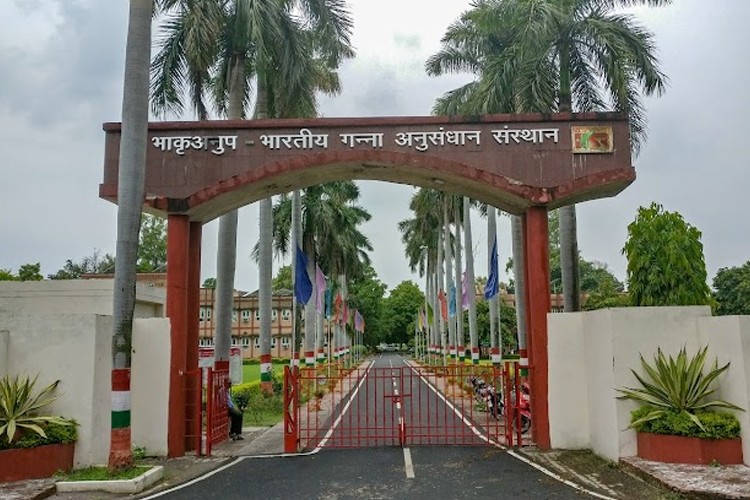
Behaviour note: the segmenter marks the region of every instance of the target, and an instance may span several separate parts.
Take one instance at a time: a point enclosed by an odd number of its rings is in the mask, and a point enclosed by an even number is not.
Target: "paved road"
[[[295,498],[318,499],[423,499],[427,500],[460,499],[589,499],[592,498],[552,479],[501,450],[487,447],[419,447],[410,449],[414,477],[407,477],[403,448],[390,447],[366,449],[322,451],[315,455],[303,457],[254,459],[248,458],[208,478],[183,489],[165,494],[157,498],[168,499],[285,499]]]
[[[419,376],[413,376],[401,357],[394,354],[379,357],[357,386],[357,391],[327,442],[338,447],[355,447],[359,449],[324,449],[319,453],[308,456],[268,458],[245,458],[217,473],[182,489],[157,497],[167,499],[276,499],[302,498],[321,499],[392,499],[536,498],[573,499],[589,497],[551,478],[501,449],[488,446],[446,446],[451,444],[470,442],[474,435],[452,408]],[[410,436],[403,448],[399,445],[401,422],[408,423]],[[414,442],[431,444],[431,446],[413,446]]]

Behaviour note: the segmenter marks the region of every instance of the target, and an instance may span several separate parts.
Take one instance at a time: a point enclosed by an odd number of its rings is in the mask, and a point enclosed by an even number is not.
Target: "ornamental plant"
[[[38,379],[38,375],[32,379],[27,376],[23,377],[17,376],[13,378],[6,376],[0,379],[0,440],[4,439],[9,444],[19,437],[23,436],[26,431],[31,431],[46,439],[45,424],[51,423],[66,426],[75,426],[74,422],[58,416],[38,415],[40,410],[60,397],[51,395],[60,383],[59,379],[38,391],[35,388]]]
[[[707,400],[716,391],[711,386],[718,377],[728,369],[730,362],[719,368],[717,358],[708,372],[704,374],[704,368],[708,347],[707,345],[690,358],[684,346],[676,357],[666,356],[659,347],[654,358],[653,366],[648,363],[641,354],[640,359],[645,376],[640,376],[633,368],[631,371],[640,384],[641,388],[632,388],[626,387],[618,390],[622,395],[617,399],[630,399],[642,403],[647,410],[641,409],[633,413],[633,419],[629,427],[639,429],[644,424],[661,419],[670,419],[672,414],[683,414],[703,432],[708,432],[698,415],[711,408],[724,408],[745,411],[741,408],[724,400]]]

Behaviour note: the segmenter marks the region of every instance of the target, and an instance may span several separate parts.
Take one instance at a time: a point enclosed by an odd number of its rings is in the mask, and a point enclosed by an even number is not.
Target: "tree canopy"
[[[403,281],[392,290],[384,302],[384,310],[387,311],[387,315],[384,319],[387,327],[384,341],[390,343],[407,343],[414,333],[416,324],[416,319],[419,309],[424,303],[425,299],[424,295],[418,286],[413,281]]]
[[[713,287],[715,291],[713,296],[716,302],[716,313],[719,315],[750,315],[750,260],[739,267],[720,268],[713,280]]]
[[[700,231],[685,221],[680,213],[665,211],[662,205],[654,202],[648,207],[639,207],[635,220],[628,225],[628,239],[622,251],[628,261],[627,270],[630,299],[633,305],[644,306],[707,305],[712,301],[707,281],[707,274]]]

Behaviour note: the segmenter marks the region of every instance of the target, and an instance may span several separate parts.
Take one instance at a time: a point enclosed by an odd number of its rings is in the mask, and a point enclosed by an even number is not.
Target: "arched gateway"
[[[325,182],[345,179],[378,180],[415,185],[466,195],[523,217],[527,287],[528,354],[534,419],[534,440],[541,449],[549,448],[549,427],[547,405],[547,314],[550,310],[548,255],[547,209],[618,194],[636,178],[631,162],[628,117],[618,114],[486,115],[473,117],[433,117],[334,118],[279,120],[175,122],[150,123],[145,182],[144,210],[168,216],[167,312],[171,322],[170,400],[169,405],[169,454],[174,457],[185,453],[186,405],[185,370],[198,365],[198,339],[201,225],[225,213],[266,197]],[[100,186],[100,196],[116,203],[121,124],[107,123],[103,182]]]

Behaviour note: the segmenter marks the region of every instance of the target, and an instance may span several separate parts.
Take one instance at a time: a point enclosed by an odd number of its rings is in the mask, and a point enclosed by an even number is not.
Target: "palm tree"
[[[479,364],[479,352],[476,311],[476,296],[474,278],[474,265],[472,247],[472,235],[470,215],[470,209],[471,203],[469,197],[463,197],[463,212],[466,261],[466,277],[468,298],[469,314],[469,330],[471,349],[471,358],[473,364]]]
[[[471,112],[533,111],[542,112],[597,111],[613,106],[615,110],[628,113],[635,152],[645,136],[645,118],[640,95],[660,94],[664,89],[665,78],[658,68],[651,34],[634,22],[632,16],[612,13],[616,7],[635,5],[666,5],[670,0],[542,0],[532,2],[518,0],[481,0],[448,29],[443,39],[443,48],[427,62],[428,73],[467,70],[478,76],[477,80],[444,96],[437,104],[443,108]],[[575,206],[562,208],[560,217],[561,257],[566,311],[579,309],[578,263]]]
[[[148,127],[148,97],[151,36],[152,0],[131,0],[130,4],[123,93],[122,128],[119,161],[116,260],[113,299],[112,378],[112,425],[109,460],[109,467],[116,469],[129,467],[132,463],[130,423],[130,378],[133,316],[135,304],[136,265],[141,214],[143,200]]]
[[[174,43],[164,44],[163,53],[169,48],[174,55],[156,58],[164,63],[159,72],[167,84],[155,86],[167,95],[155,102],[170,103],[180,99],[175,83],[186,82],[173,75],[190,74],[191,94],[196,110],[206,109],[202,102],[202,90],[211,85],[217,109],[232,119],[241,119],[244,115],[249,80],[255,75],[257,95],[255,110],[255,118],[298,116],[312,116],[315,112],[315,90],[337,91],[340,83],[332,70],[342,59],[353,54],[349,41],[351,21],[344,2],[336,0],[323,3],[312,0],[275,0],[264,2],[249,0],[233,0],[222,3],[219,12],[210,8],[218,3],[210,0],[170,0],[170,4],[181,8],[178,18],[182,16],[186,21],[166,25],[172,30]],[[236,246],[237,211],[233,211],[220,218],[217,270],[216,337],[217,360],[228,358],[230,341]],[[261,351],[270,353],[270,286],[261,286],[259,292],[261,316]],[[219,36],[212,40],[198,37],[204,44],[189,43],[188,29],[178,30],[191,25],[190,16],[210,19],[206,26],[218,25]],[[270,284],[270,251],[263,250],[260,265],[260,277],[263,284]],[[261,235],[270,234],[265,226],[271,223],[271,200],[261,203]],[[271,244],[263,239],[260,247],[268,249]]]
[[[303,190],[300,205],[301,236],[303,250],[308,257],[309,274],[314,277],[315,262],[320,265],[321,269],[339,277],[340,287],[345,290],[346,275],[360,277],[370,262],[367,252],[373,250],[369,240],[359,231],[358,226],[369,220],[371,216],[366,210],[355,204],[360,195],[358,186],[350,181],[338,181],[309,187]],[[273,239],[276,253],[284,255],[290,251],[291,222],[292,218],[292,199],[287,195],[281,195],[278,201],[273,208]],[[315,341],[314,333],[315,315],[314,303],[311,299],[306,309],[305,330],[305,351],[314,351]],[[259,245],[253,249],[253,256],[259,255]]]

